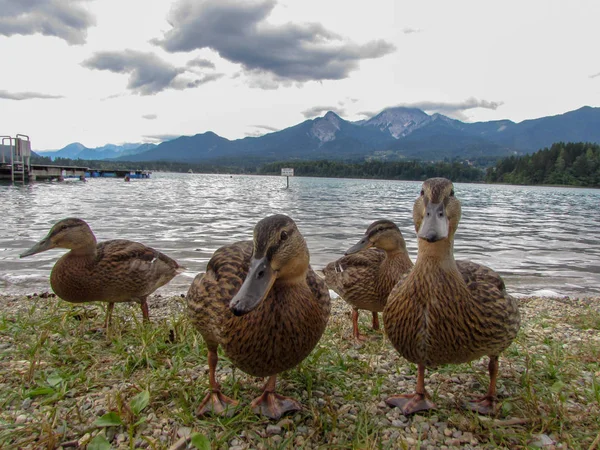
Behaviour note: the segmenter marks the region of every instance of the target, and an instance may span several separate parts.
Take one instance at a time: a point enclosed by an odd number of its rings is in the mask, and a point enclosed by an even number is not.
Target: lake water
[[[220,246],[234,241],[250,239],[255,222],[268,215],[281,212],[295,219],[309,246],[313,268],[318,269],[341,256],[346,249],[358,241],[368,225],[376,219],[387,218],[396,222],[403,233],[412,258],[416,258],[416,240],[412,219],[412,204],[419,194],[421,182],[290,177],[290,188],[286,189],[286,178],[278,177],[154,173],[151,179],[124,182],[119,179],[89,179],[87,183],[71,180],[64,182],[40,182],[23,185],[0,184],[0,203],[2,210],[0,233],[0,293],[25,294],[49,290],[49,274],[54,263],[65,250],[57,249],[22,259],[18,255],[46,235],[53,223],[65,217],[80,217],[88,222],[99,241],[117,238],[136,240],[161,250],[189,269],[159,291],[164,294],[185,293],[195,275],[204,270],[211,255]],[[456,259],[467,259],[490,266],[504,277],[509,292],[515,294],[600,295],[600,190],[560,188],[483,185],[455,183],[456,196],[461,200],[463,213],[455,241]]]

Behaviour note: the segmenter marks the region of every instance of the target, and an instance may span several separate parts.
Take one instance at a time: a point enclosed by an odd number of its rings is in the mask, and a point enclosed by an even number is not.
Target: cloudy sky
[[[374,0],[367,2],[333,0],[0,0],[0,135],[30,134],[34,150],[58,149],[76,140],[89,147],[128,142],[158,142],[172,137],[213,131],[229,139],[254,136],[285,128],[332,110],[347,120],[359,120],[394,106],[412,106],[467,121],[506,119],[516,121],[563,113],[585,105],[600,106],[600,65],[598,29],[599,1],[506,0],[502,2],[430,0],[426,1]]]

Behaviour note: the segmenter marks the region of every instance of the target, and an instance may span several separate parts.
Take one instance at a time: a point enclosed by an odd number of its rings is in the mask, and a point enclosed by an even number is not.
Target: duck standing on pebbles
[[[358,316],[361,309],[371,311],[373,319],[372,325],[374,330],[379,330],[378,312],[383,310],[390,292],[402,275],[410,270],[413,265],[408,254],[403,236],[396,224],[389,220],[379,220],[372,223],[367,229],[364,236],[360,241],[345,252],[345,256],[327,265],[323,270],[327,285],[333,290],[352,307],[353,335],[356,341],[360,341],[366,339],[359,333],[358,322]]]
[[[95,236],[87,223],[83,220],[76,218],[68,218],[59,221],[52,227],[47,236],[28,250],[22,253],[20,257],[30,256],[54,248],[64,248],[70,250],[56,262],[51,272],[50,281],[53,290],[59,298],[74,303],[84,303],[96,301],[108,302],[104,326],[108,328],[115,302],[136,302],[140,304],[144,320],[149,320],[147,297],[160,287],[166,284],[185,269],[174,260],[154,249],[137,242],[118,239],[97,243]]]
[[[432,178],[423,183],[421,193],[413,206],[413,217],[418,238],[418,256],[414,267],[392,290],[383,313],[385,331],[396,350],[405,358],[418,366],[416,393],[392,396],[386,400],[387,405],[400,407],[405,416],[423,410],[435,408],[426,392],[424,382],[425,368],[451,363],[456,364],[472,361],[485,355],[489,356],[489,370],[490,382],[487,394],[478,400],[466,403],[468,408],[483,414],[494,413],[497,405],[496,392],[499,354],[509,346],[516,336],[520,325],[520,318],[517,301],[507,294],[503,280],[490,268],[470,262],[458,262],[454,260],[453,251],[454,236],[461,216],[460,202],[455,196],[452,181],[442,178]]]
[[[208,413],[230,415],[238,402],[222,394],[215,375],[218,360],[217,349],[220,344],[227,356],[236,367],[253,376],[269,377],[263,392],[251,405],[254,412],[276,420],[287,412],[302,409],[297,401],[275,393],[276,375],[293,367],[305,359],[319,341],[325,329],[330,313],[330,300],[328,288],[310,267],[308,248],[294,221],[285,215],[274,215],[261,220],[254,228],[254,241],[239,242],[219,248],[209,261],[205,274],[199,274],[194,280],[187,294],[188,315],[207,343],[210,390],[197,409],[198,416]]]

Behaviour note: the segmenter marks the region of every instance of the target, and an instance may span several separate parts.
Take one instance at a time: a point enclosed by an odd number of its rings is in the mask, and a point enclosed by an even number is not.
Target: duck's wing
[[[352,304],[353,299],[368,302],[371,297],[378,296],[377,281],[377,275],[382,263],[385,258],[385,252],[378,249],[368,249],[368,250],[345,256],[327,265],[323,270],[326,282],[328,286],[344,299]]]
[[[189,316],[205,338],[216,342],[220,342],[220,327],[224,314],[231,314],[228,310],[229,302],[240,288],[248,272],[254,244],[250,241],[244,241],[221,247],[212,256],[207,266],[205,273],[197,275],[190,286],[186,298]]]
[[[110,240],[98,244],[94,269],[94,275],[101,278],[105,277],[108,284],[112,280],[121,279],[123,291],[130,291],[139,297],[148,295],[169,281],[184,270],[175,260],[157,250],[138,242],[126,240]]]
[[[461,260],[457,260],[456,263],[459,270],[465,282],[471,291],[475,291],[482,288],[484,286],[491,288],[495,291],[506,294],[505,283],[499,274],[492,269],[486,266],[469,261]]]
[[[494,341],[499,352],[508,347],[517,334],[520,326],[520,315],[518,307],[518,300],[508,294],[502,277],[492,269],[486,266],[468,261],[456,261],[459,270],[475,302],[474,311],[485,320],[487,331],[496,335]]]
[[[307,283],[315,299],[320,311],[319,317],[321,317],[327,322],[330,313],[331,305],[331,301],[328,287],[325,281],[313,271],[310,266],[307,275]]]

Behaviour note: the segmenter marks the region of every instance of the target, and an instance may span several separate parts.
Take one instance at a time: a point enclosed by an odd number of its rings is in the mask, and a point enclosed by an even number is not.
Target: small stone
[[[453,433],[451,429],[447,428],[445,428],[443,432],[446,437],[448,437],[452,436]]]
[[[396,419],[391,421],[391,425],[394,427],[403,427],[404,425],[404,423],[400,420]]]
[[[15,424],[22,424],[26,423],[27,419],[27,416],[23,414],[19,415],[18,415],[15,420]]]
[[[21,409],[28,409],[30,408],[32,403],[32,399],[31,398],[27,398],[22,402]]]
[[[266,432],[268,436],[271,436],[280,434],[282,432],[282,428],[280,426],[271,424],[266,427]]]
[[[462,442],[466,442],[471,443],[474,437],[472,433],[470,432],[464,432],[462,435],[461,440]]]
[[[278,426],[282,428],[288,428],[292,426],[293,425],[293,421],[292,420],[288,418],[284,418],[277,423],[277,427]]]
[[[529,445],[535,448],[541,448],[553,445],[555,443],[554,442],[548,435],[544,434],[539,434],[532,437],[535,438],[531,441]]]
[[[191,433],[191,428],[189,427],[180,427],[177,432],[178,437],[182,438],[185,437],[189,436]]]

